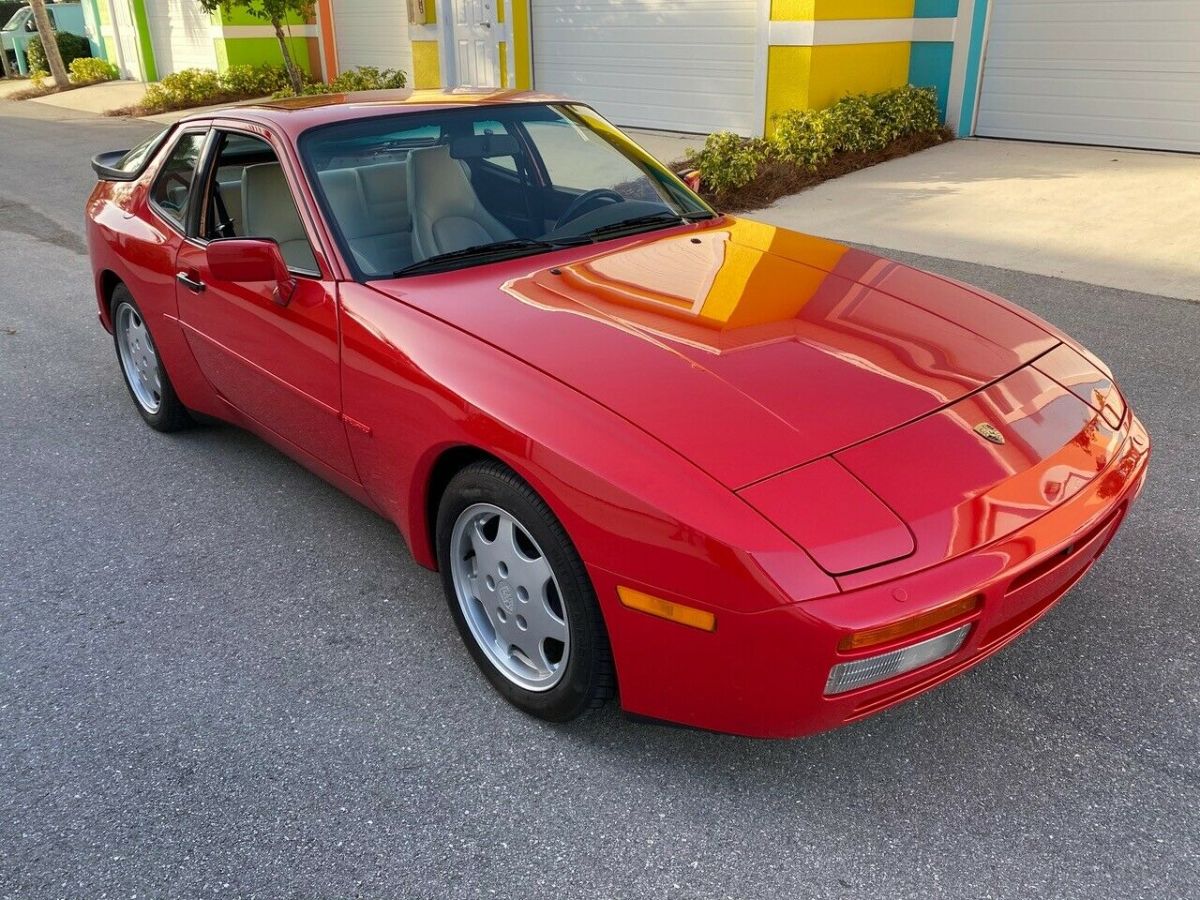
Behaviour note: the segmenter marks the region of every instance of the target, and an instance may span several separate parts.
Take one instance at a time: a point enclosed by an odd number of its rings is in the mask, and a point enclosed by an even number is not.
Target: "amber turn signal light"
[[[709,612],[670,601],[618,585],[618,594],[622,605],[661,618],[691,627],[710,632],[714,631],[716,626],[715,616]]]
[[[853,633],[841,639],[838,645],[838,651],[853,651],[893,641],[918,633],[976,610],[981,605],[982,595],[976,594],[944,604],[889,624]]]

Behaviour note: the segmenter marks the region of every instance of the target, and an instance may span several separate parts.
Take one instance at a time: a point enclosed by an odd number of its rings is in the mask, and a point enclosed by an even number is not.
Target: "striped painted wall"
[[[936,88],[943,113],[948,109],[958,0],[772,0],[768,36],[768,71],[764,128],[770,129],[773,116],[787,109],[823,107],[848,94],[885,90],[908,83]]]

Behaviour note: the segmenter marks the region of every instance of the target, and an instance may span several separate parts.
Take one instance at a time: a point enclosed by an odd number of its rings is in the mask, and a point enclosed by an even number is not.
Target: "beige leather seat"
[[[318,272],[318,266],[292,198],[291,192],[278,162],[249,165],[243,171],[241,180],[242,222],[245,237],[273,238],[279,243],[284,259],[290,268],[311,272]]]
[[[219,181],[218,187],[223,205],[230,224],[232,228],[232,233],[225,236],[242,236],[242,206],[241,183],[240,177],[238,180]]]
[[[357,166],[369,218],[375,223],[379,234],[392,234],[403,232],[407,237],[412,228],[412,221],[408,201],[407,162],[399,161]]]
[[[370,274],[385,274],[402,268],[412,262],[412,243],[408,207],[406,199],[407,189],[404,163],[389,163],[372,166],[326,170],[318,174],[328,202],[358,265]]]
[[[413,220],[413,255],[415,262],[440,254],[469,247],[513,238],[514,234],[484,208],[459,162],[450,157],[447,145],[411,151],[407,162],[408,198]]]

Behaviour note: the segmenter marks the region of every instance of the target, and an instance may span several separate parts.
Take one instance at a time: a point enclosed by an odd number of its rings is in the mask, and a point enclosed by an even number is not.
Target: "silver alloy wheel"
[[[549,690],[561,680],[569,659],[570,639],[565,605],[550,563],[530,534],[509,512],[489,503],[477,503],[464,510],[456,520],[451,535],[450,571],[458,602],[471,634],[490,661],[507,679],[523,689],[539,692]]]
[[[147,413],[154,414],[160,408],[162,400],[162,380],[157,355],[144,321],[136,309],[129,303],[123,302],[118,305],[115,315],[114,325],[119,357],[126,378],[137,401]]]

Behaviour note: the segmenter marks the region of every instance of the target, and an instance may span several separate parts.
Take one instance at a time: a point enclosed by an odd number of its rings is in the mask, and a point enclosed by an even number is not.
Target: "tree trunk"
[[[30,0],[31,6],[46,59],[50,68],[50,72],[58,89],[63,89],[69,86],[69,78],[61,56],[54,31],[43,0]]]
[[[285,69],[294,92],[299,95],[303,90],[304,85],[302,73],[292,58],[289,49],[286,36],[280,18],[273,18],[271,21],[280,47]]]

